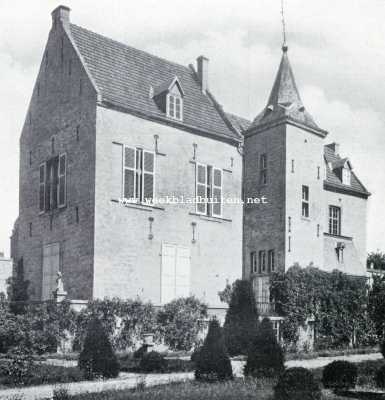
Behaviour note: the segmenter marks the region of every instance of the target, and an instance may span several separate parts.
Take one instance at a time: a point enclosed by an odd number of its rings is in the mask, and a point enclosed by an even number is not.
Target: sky
[[[368,207],[368,251],[385,250],[385,213],[384,208],[385,184],[385,83],[385,23],[385,0],[285,0],[285,17],[290,59],[303,102],[320,127],[329,131],[326,141],[340,143],[340,155],[349,157],[358,176],[372,194]],[[266,103],[281,56],[282,33],[280,0],[196,0],[192,1],[172,0],[144,0],[138,1],[114,0],[63,0],[63,4],[71,7],[71,22],[130,45],[182,64],[194,63],[201,53],[209,58],[209,87],[225,110],[252,119],[259,113]],[[21,130],[51,24],[51,12],[59,3],[53,0],[26,1],[14,0],[0,0],[0,250],[9,256],[9,239],[18,211],[18,143]]]

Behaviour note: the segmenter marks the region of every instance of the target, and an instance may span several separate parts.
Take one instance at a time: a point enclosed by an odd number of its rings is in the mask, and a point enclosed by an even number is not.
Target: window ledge
[[[121,203],[119,200],[115,199],[111,199],[111,203],[112,202],[122,205],[124,207],[136,209],[138,209],[151,212],[152,211],[155,209],[156,210],[165,210],[165,208],[163,207],[152,205],[145,204],[141,203]]]
[[[189,212],[189,216],[190,215],[196,216],[204,220],[216,222],[220,223],[223,222],[232,222],[232,220],[221,217],[209,216],[201,214],[194,212]]]
[[[311,221],[310,217],[307,217],[301,216],[301,220],[309,222]]]
[[[335,238],[348,240],[350,241],[354,239],[351,237],[340,235],[331,234],[326,232],[324,232],[324,236],[333,237]]]

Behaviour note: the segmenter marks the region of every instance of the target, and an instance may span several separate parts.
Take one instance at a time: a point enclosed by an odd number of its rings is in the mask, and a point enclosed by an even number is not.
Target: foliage
[[[69,394],[67,389],[63,387],[61,387],[53,390],[53,395],[52,400],[70,400],[71,398],[71,396]]]
[[[221,328],[218,321],[216,319],[212,319],[209,324],[208,332],[203,345],[197,357],[195,375],[196,380],[210,382],[217,381],[228,380],[233,378],[231,362],[227,353]]]
[[[17,386],[26,384],[32,375],[32,372],[34,368],[34,362],[32,352],[27,348],[22,348],[20,347],[8,352],[8,359],[6,363],[2,367],[1,375],[8,377],[8,381],[12,384]]]
[[[376,371],[374,379],[377,387],[382,388],[380,389],[385,389],[385,365],[383,365]]]
[[[385,276],[373,275],[373,283],[369,291],[368,310],[370,317],[374,324],[377,334],[380,339],[385,339]]]
[[[246,366],[245,364],[244,373],[247,377],[249,375],[255,377],[277,377],[284,371],[284,356],[281,348],[277,341],[276,336],[274,333],[272,325],[268,318],[264,318],[258,327],[257,334],[248,352]]]
[[[357,382],[357,374],[358,376],[357,367],[352,363],[347,361],[339,360],[338,361],[334,361],[325,366],[323,371],[322,382],[325,388],[330,388],[335,390],[342,389],[351,389],[355,387]]]
[[[29,281],[24,279],[24,274],[23,259],[21,258],[18,263],[17,268],[17,273],[13,276],[7,279],[7,287],[8,297],[11,303],[10,307],[10,311],[14,314],[22,314],[25,312],[29,298],[28,291]]]
[[[228,282],[225,287],[222,291],[217,292],[220,299],[220,301],[225,303],[230,304],[232,294],[235,286],[235,282],[234,281],[232,285],[231,286]]]
[[[74,330],[75,339],[74,343],[75,349],[81,349],[89,322],[95,317],[99,319],[103,326],[114,348],[118,350],[132,348],[142,337],[143,333],[150,332],[156,329],[156,322],[157,314],[154,306],[150,302],[144,303],[140,299],[130,300],[122,300],[115,298],[111,299],[96,300],[89,302],[86,308],[80,312],[76,320],[76,326]]]
[[[95,317],[89,323],[87,330],[87,334],[84,342],[83,349],[79,357],[78,366],[84,373],[87,378],[91,378],[101,376],[105,378],[109,378],[118,376],[119,370],[119,364],[116,356],[113,351],[112,346],[101,322]]]
[[[321,400],[321,391],[311,372],[305,368],[299,367],[287,369],[280,377],[276,386],[274,389],[274,400]]]
[[[383,253],[379,251],[375,252],[372,252],[368,254],[367,261],[367,267],[370,268],[373,266],[373,269],[380,270],[385,270],[385,253]]]
[[[288,344],[295,345],[298,340],[298,328],[305,325],[307,319],[311,317],[315,318],[317,329],[317,348],[346,348],[349,344],[358,345],[374,344],[376,338],[366,309],[368,300],[366,282],[365,278],[350,276],[340,271],[335,270],[330,273],[322,271],[312,266],[305,268],[295,265],[285,272],[274,273],[271,277],[271,296],[276,305],[276,311],[285,318],[282,328],[283,337]]]
[[[162,372],[165,370],[166,366],[166,362],[164,356],[163,356],[159,353],[155,351],[150,351],[152,352],[145,353],[140,360],[139,365],[139,371],[147,373],[152,372]]]
[[[163,309],[158,312],[158,322],[160,331],[164,339],[164,342],[173,350],[183,350],[190,351],[194,345],[199,344],[199,335],[204,326],[204,321],[207,317],[207,305],[203,303],[193,296],[176,299],[165,305]]]
[[[248,349],[256,335],[258,322],[258,314],[253,290],[250,282],[245,280],[237,280],[234,284],[234,288],[232,292],[231,300],[227,312],[224,325],[225,342],[228,351],[231,356],[243,354],[247,354]]]

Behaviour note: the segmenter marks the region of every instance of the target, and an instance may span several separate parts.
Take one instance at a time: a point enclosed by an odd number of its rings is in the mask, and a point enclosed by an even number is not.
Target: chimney
[[[340,145],[338,143],[334,142],[329,144],[326,146],[333,150],[333,152],[337,155],[339,155],[339,151]]]
[[[208,67],[209,59],[203,56],[199,56],[197,59],[197,71],[198,77],[202,90],[203,94],[204,92],[205,94],[208,89]]]
[[[57,26],[60,22],[63,26],[68,26],[70,21],[70,8],[66,6],[60,5],[58,7],[53,10],[51,14],[52,16],[52,25],[55,30]]]

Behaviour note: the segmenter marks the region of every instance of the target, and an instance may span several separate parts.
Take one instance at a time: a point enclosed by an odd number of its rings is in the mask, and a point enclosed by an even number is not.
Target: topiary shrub
[[[259,325],[256,336],[248,351],[246,364],[244,368],[244,373],[246,376],[261,377],[277,377],[284,371],[284,355],[282,349],[278,343],[271,323],[268,318],[264,318],[262,322]]]
[[[196,362],[195,376],[196,380],[210,382],[229,380],[233,378],[231,362],[227,353],[221,328],[218,321],[215,318],[210,321],[208,332],[203,345],[196,356]]]
[[[155,351],[150,351],[152,352],[145,353],[143,354],[141,359],[140,360],[138,368],[140,372],[147,372],[145,373],[154,372],[164,372],[166,368],[166,361],[163,355]]]
[[[342,390],[351,389],[356,386],[357,378],[357,367],[353,364],[347,361],[338,360],[340,361],[334,361],[325,366],[323,371],[322,382],[325,388],[329,388],[335,390]]]
[[[374,378],[374,380],[378,388],[385,389],[385,365],[382,365],[376,372]]]
[[[83,347],[78,360],[78,365],[88,379],[91,379],[98,376],[101,376],[105,378],[109,378],[118,376],[119,370],[119,364],[116,355],[115,355],[108,337],[104,330],[103,326],[97,318],[93,318],[88,325],[87,332]]]
[[[201,346],[197,346],[194,350],[190,357],[190,360],[195,363],[197,362],[200,352],[202,347]]]
[[[252,287],[250,282],[245,280],[239,280],[234,283],[230,303],[227,312],[224,325],[224,334],[226,347],[231,357],[232,356],[243,354],[246,355],[257,333],[258,315],[255,299]]]
[[[279,378],[278,382],[274,389],[274,400],[321,400],[321,391],[311,372],[305,368],[299,367],[287,369]]]

